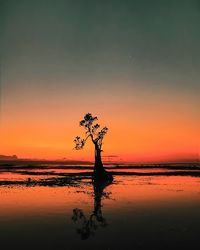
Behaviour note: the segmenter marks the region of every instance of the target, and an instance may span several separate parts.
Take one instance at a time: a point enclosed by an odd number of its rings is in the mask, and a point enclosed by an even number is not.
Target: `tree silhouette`
[[[99,119],[95,116],[91,116],[93,115],[91,113],[87,113],[84,117],[84,119],[80,121],[80,126],[84,127],[85,131],[85,137],[83,140],[81,137],[77,136],[74,141],[75,145],[75,149],[78,150],[83,149],[84,146],[87,140],[90,138],[95,148],[95,157],[94,174],[94,178],[101,179],[112,179],[112,175],[110,174],[104,169],[101,157],[102,148],[102,144],[104,137],[109,129],[106,126],[101,129],[99,124],[95,122]]]
[[[104,191],[104,190],[108,185],[112,184],[112,181],[103,181],[99,182],[94,180],[93,184],[94,194],[94,208],[93,212],[88,216],[90,217],[86,217],[83,210],[78,208],[73,209],[73,214],[72,218],[73,222],[77,224],[77,226],[78,226],[76,230],[79,235],[80,235],[82,240],[86,240],[87,239],[92,235],[94,235],[95,231],[100,227],[105,228],[108,224],[102,213],[102,207],[103,207],[101,202],[103,197],[107,199],[110,198],[110,193]]]

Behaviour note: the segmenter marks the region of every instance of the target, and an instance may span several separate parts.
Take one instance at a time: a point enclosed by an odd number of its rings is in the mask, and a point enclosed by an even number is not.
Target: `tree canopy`
[[[93,115],[91,113],[87,113],[84,117],[84,119],[80,121],[80,126],[84,127],[85,131],[85,138],[80,138],[82,137],[77,136],[74,141],[75,145],[75,149],[78,150],[83,149],[84,146],[88,138],[91,138],[92,142],[101,150],[102,146],[102,141],[108,130],[108,128],[106,127],[104,127],[101,129],[99,124],[96,121],[99,119],[95,116],[91,116]]]

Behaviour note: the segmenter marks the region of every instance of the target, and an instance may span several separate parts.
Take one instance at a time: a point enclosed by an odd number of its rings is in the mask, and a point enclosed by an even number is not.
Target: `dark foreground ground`
[[[87,164],[80,166],[79,163],[82,163],[76,161],[74,166],[69,164],[75,162],[61,162],[31,161],[21,161],[0,161],[0,174],[4,174],[9,173],[18,174],[19,178],[0,178],[0,185],[39,185],[50,186],[59,185],[57,186],[75,184],[83,180],[91,180],[93,169],[92,163],[86,162]],[[134,165],[105,165],[106,169],[115,176],[187,176],[200,177],[200,163],[195,163],[164,164]],[[46,178],[33,178],[36,177],[45,177]]]
[[[91,165],[81,166],[77,165],[71,166],[53,162],[16,162],[0,162],[0,243],[1,249],[68,249],[72,250],[81,249],[112,250],[119,249],[200,249],[199,235],[200,209],[200,167],[198,163],[186,164],[147,165],[133,166],[106,165],[107,170],[113,173],[114,181],[109,183],[94,183],[91,178],[93,169]]]

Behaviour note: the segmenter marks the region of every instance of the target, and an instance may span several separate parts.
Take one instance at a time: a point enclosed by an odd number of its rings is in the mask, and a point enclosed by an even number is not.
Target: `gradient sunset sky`
[[[1,103],[0,112],[0,154],[9,155],[15,154],[19,157],[32,158],[60,159],[64,157],[68,159],[87,160],[93,159],[93,149],[90,142],[83,151],[74,151],[73,139],[77,135],[84,135],[79,123],[85,113],[89,112],[99,117],[100,124],[106,125],[109,129],[104,141],[104,157],[112,155],[115,160],[142,162],[148,161],[198,159],[199,155],[200,101],[200,1],[196,0],[129,0],[89,0],[5,0],[0,2],[0,20],[1,24],[0,41],[0,61],[1,65],[0,86]]]

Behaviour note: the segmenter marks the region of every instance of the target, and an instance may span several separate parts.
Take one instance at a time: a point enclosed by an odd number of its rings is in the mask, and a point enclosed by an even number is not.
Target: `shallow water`
[[[200,247],[198,238],[199,234],[200,210],[200,178],[196,177],[182,176],[115,176],[114,182],[109,185],[94,185],[88,180],[81,180],[77,185],[57,186],[46,186],[6,185],[0,186],[0,240],[2,249],[106,249],[145,249],[149,248],[160,249],[172,249],[176,248],[191,249]],[[15,174],[10,173],[9,178],[16,178]]]

